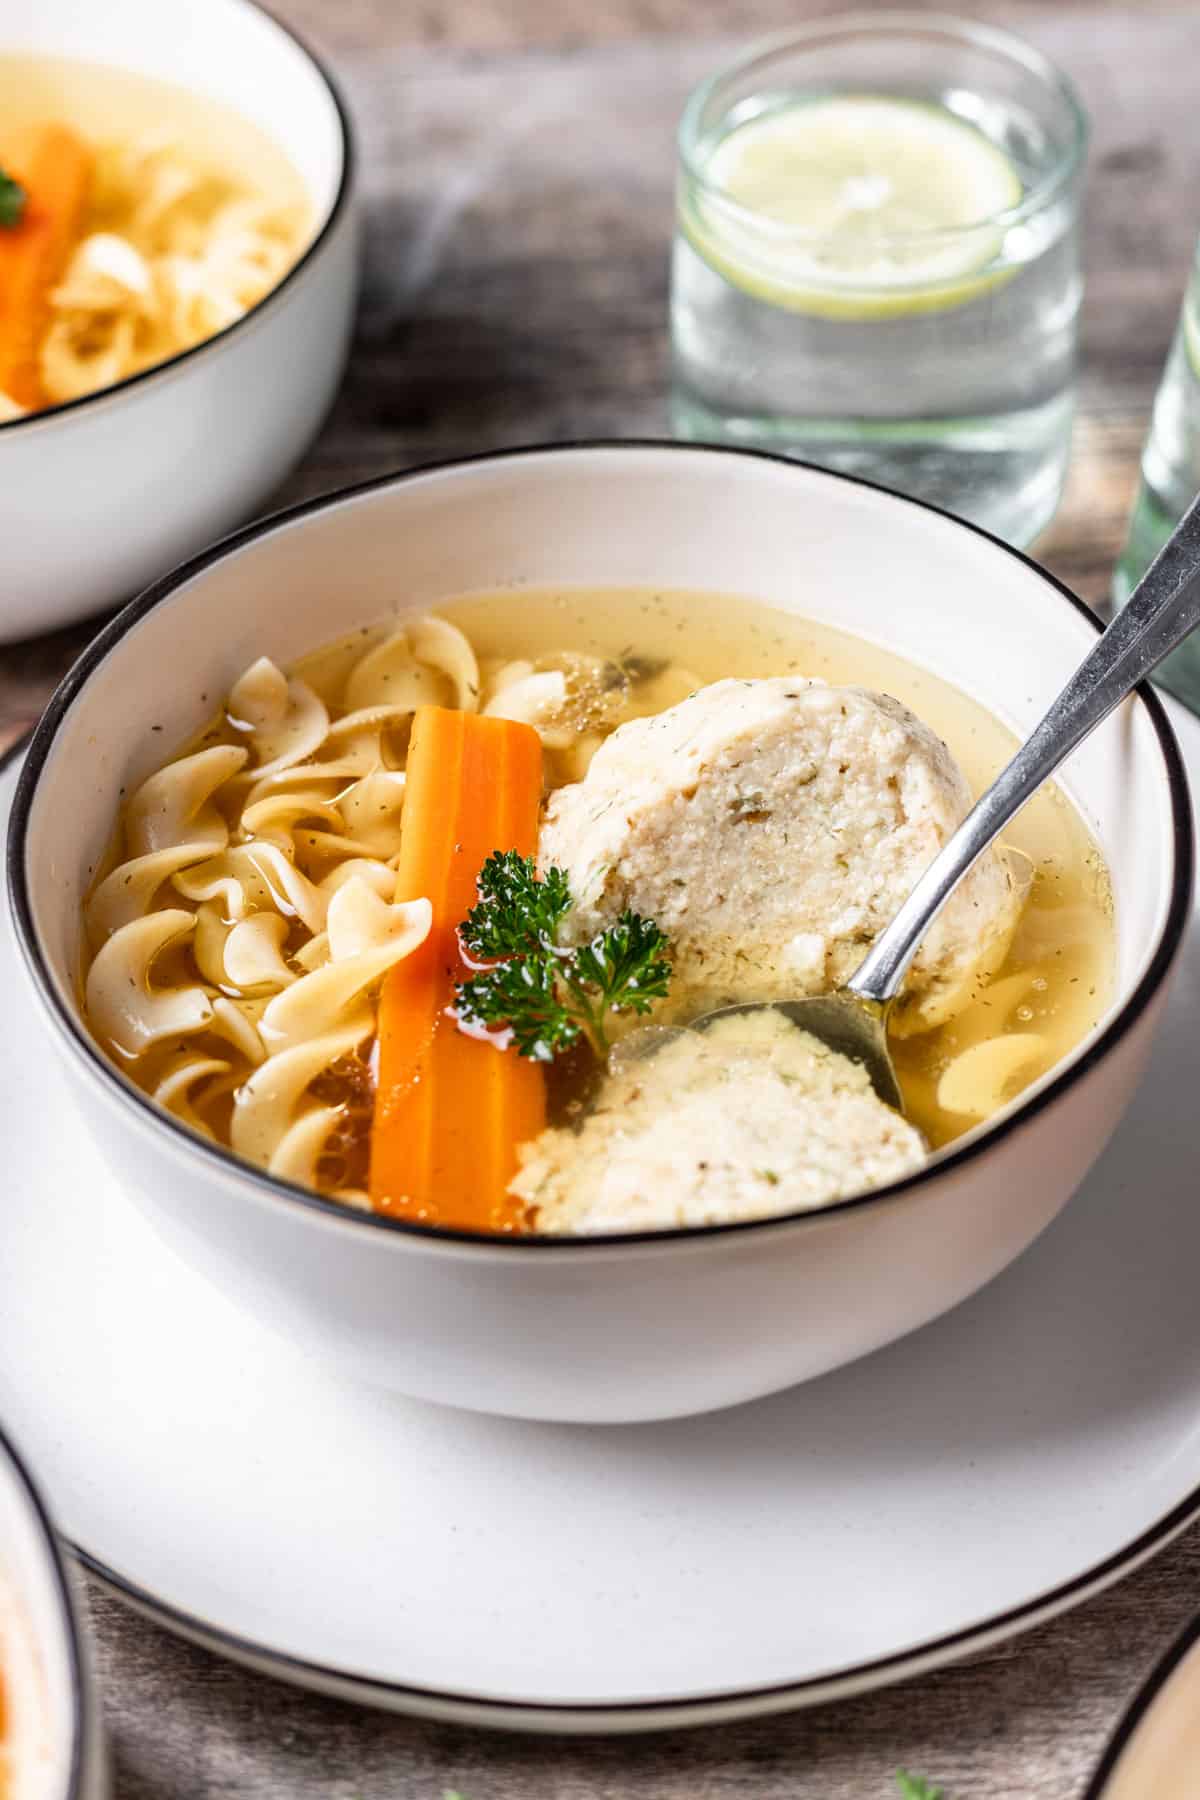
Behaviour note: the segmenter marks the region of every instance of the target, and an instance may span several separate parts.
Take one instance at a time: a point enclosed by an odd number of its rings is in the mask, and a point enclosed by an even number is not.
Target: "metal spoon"
[[[693,1029],[704,1029],[720,1018],[773,1007],[836,1051],[864,1064],[881,1099],[902,1111],[902,1097],[887,1043],[887,1017],[924,935],[964,875],[1021,808],[1085,738],[1200,622],[1200,498],[1196,499],[1119,614],[1115,617],[1027,740],[929,866],[901,908],[849,980],[835,992],[806,999],[745,1004],[721,1008],[693,1022]]]

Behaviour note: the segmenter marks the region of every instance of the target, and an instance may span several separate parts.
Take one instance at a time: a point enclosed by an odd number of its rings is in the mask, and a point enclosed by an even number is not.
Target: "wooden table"
[[[278,498],[285,503],[389,468],[520,441],[664,433],[666,250],[671,224],[672,129],[685,89],[737,40],[837,6],[822,0],[792,10],[767,0],[365,0],[273,0],[278,12],[329,51],[360,121],[369,222],[362,316],[346,387],[318,443]],[[944,1781],[952,1800],[1059,1800],[1078,1795],[1119,1710],[1150,1663],[1198,1602],[1200,1533],[1192,1532],[1142,1572],[1088,1606],[977,1661],[872,1697],[765,1722],[637,1740],[537,1740],[413,1723],[311,1698],[183,1645],[94,1589],[93,1604],[119,1800],[245,1796],[297,1800],[434,1800],[448,1786],[475,1800],[624,1800],[638,1792],[663,1800],[886,1800],[897,1763]],[[1092,602],[1103,602],[1135,483],[1136,461],[1200,217],[1200,137],[1195,124],[1194,75],[1200,16],[1193,4],[1009,0],[1003,11],[958,0],[958,8],[1020,28],[1072,71],[1094,114],[1081,410],[1068,495],[1038,554]],[[90,626],[0,650],[0,743],[29,725]]]

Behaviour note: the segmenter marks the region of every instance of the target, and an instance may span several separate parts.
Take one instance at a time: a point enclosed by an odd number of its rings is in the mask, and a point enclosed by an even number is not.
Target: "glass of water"
[[[1172,532],[1179,519],[1200,490],[1200,246],[1198,242],[1179,321],[1156,396],[1149,434],[1143,451],[1140,484],[1128,536],[1114,579],[1114,599],[1121,605]],[[1194,635],[1162,665],[1154,678],[1200,712],[1200,645]]]
[[[934,15],[875,13],[820,20],[756,50],[693,91],[679,133],[678,211],[672,274],[673,427],[677,436],[780,450],[932,501],[1019,544],[1029,543],[1056,510],[1069,453],[1081,280],[1077,222],[1087,139],[1087,118],[1070,82],[1033,48],[1002,32]]]

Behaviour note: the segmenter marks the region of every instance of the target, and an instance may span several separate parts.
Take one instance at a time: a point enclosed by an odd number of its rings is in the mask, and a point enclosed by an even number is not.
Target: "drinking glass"
[[[1157,553],[1200,488],[1200,246],[1198,242],[1179,321],[1156,397],[1149,434],[1143,451],[1140,484],[1127,540],[1114,577],[1114,600],[1120,606]],[[1200,645],[1194,637],[1170,656],[1154,678],[1196,710],[1200,710]]]
[[[1081,283],[1078,219],[1087,137],[1086,114],[1069,80],[1038,52],[1009,34],[932,14],[853,14],[810,24],[745,56],[691,93],[680,125],[677,220],[672,273],[673,428],[678,437],[770,447],[925,498],[1022,545],[1031,541],[1057,508],[1069,452]],[[945,228],[930,227],[918,172],[915,208],[898,224],[892,174],[877,167],[855,176],[853,131],[844,134],[840,156],[852,162],[838,202],[855,228],[809,229],[797,187],[783,206],[747,204],[713,168],[727,167],[732,135],[779,117],[835,96],[892,108],[906,138],[943,144],[934,165],[937,186],[953,194],[965,168],[982,170],[982,188],[1010,183],[1004,206]],[[909,143],[897,144],[896,181],[911,164]]]

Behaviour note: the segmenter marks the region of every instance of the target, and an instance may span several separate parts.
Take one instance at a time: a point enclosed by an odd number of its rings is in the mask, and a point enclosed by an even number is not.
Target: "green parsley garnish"
[[[512,851],[494,853],[483,866],[478,879],[479,902],[459,929],[462,943],[470,957],[496,964],[456,987],[456,1008],[463,1021],[510,1031],[518,1053],[546,1063],[585,1036],[599,1055],[608,1054],[607,1022],[609,1013],[647,1013],[653,1000],[666,996],[670,976],[669,943],[658,926],[627,909],[614,926],[578,947],[561,946],[557,941],[560,924],[572,905],[565,871],[551,867],[539,881],[533,860]]]
[[[902,1769],[896,1772],[896,1784],[902,1800],[944,1800],[944,1790],[929,1783],[919,1777],[914,1777]]]
[[[462,940],[474,957],[497,960],[518,956],[535,956],[555,941],[559,925],[572,904],[565,872],[558,868],[549,868],[543,881],[537,878],[533,861],[514,852],[494,852],[483,866],[478,881],[479,903],[469,914],[461,930]]]
[[[0,228],[13,228],[20,222],[27,199],[26,189],[0,167]]]

